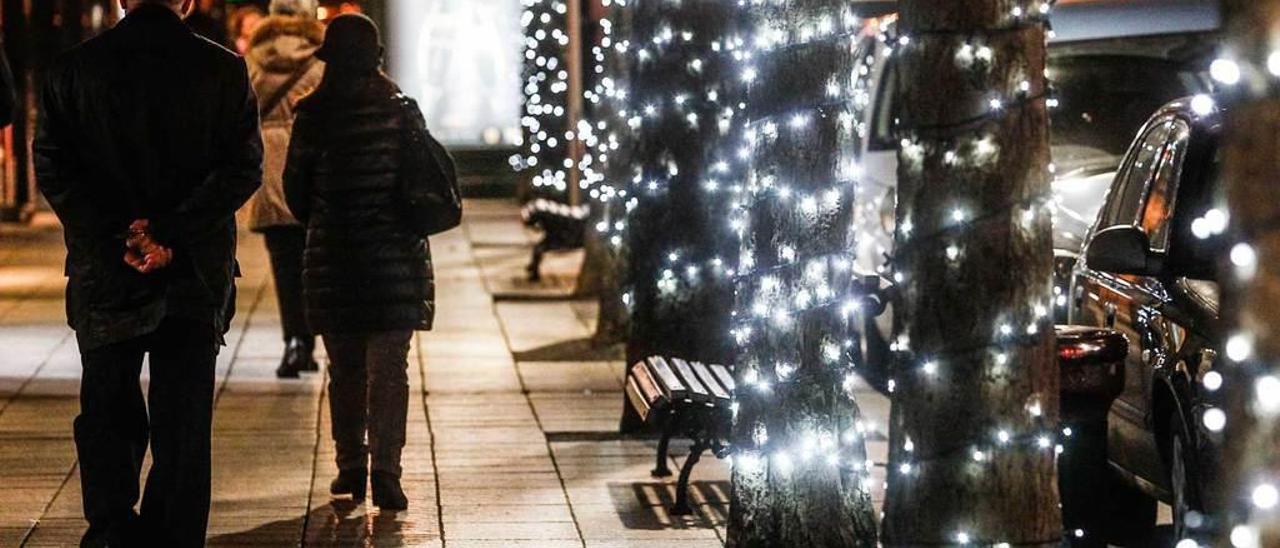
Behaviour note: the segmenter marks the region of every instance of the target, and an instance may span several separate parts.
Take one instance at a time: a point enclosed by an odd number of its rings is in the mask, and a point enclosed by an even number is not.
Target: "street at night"
[[[1014,548],[1280,548],[1280,50],[1280,0],[0,0],[0,548],[358,547],[497,548]]]

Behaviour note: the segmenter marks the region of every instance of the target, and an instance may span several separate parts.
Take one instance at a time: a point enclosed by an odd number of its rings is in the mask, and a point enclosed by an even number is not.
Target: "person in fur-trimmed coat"
[[[265,150],[263,184],[250,205],[250,228],[264,235],[274,276],[286,350],[276,374],[282,378],[297,378],[300,371],[314,371],[318,368],[313,356],[316,339],[306,320],[302,284],[302,264],[306,233],[285,204],[282,176],[291,136],[296,103],[317,87],[324,74],[324,65],[314,55],[324,39],[324,27],[316,18],[316,0],[273,0],[270,5],[270,16],[261,22],[252,36],[246,55],[252,82],[259,101]]]

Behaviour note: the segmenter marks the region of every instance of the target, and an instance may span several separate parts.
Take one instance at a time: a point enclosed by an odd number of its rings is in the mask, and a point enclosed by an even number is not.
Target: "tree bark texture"
[[[730,547],[837,547],[876,546],[876,528],[864,434],[866,430],[851,391],[853,329],[847,303],[857,299],[852,270],[856,240],[854,227],[855,165],[859,142],[857,126],[864,105],[855,98],[868,91],[857,70],[866,52],[857,51],[857,25],[846,0],[790,0],[752,7],[755,55],[741,70],[751,82],[748,97],[750,119],[744,141],[754,157],[740,219],[743,227],[734,332],[739,346],[736,372],[738,409],[733,430],[734,459],[732,500],[727,542]]]
[[[595,68],[592,72],[592,86],[587,92],[587,118],[591,123],[591,132],[586,138],[587,151],[583,173],[590,185],[588,200],[592,207],[592,215],[586,240],[586,256],[576,291],[581,296],[594,296],[598,298],[599,312],[593,343],[597,348],[625,342],[629,321],[628,312],[622,300],[622,279],[626,270],[622,248],[625,242],[616,223],[625,219],[624,192],[636,172],[632,162],[636,143],[627,124],[629,115],[629,77],[631,66],[630,44],[632,9],[614,2],[604,7],[599,0],[594,0],[593,13],[599,13],[591,53]]]
[[[568,96],[570,88],[568,55],[570,39],[567,29],[567,3],[563,0],[523,0],[525,12],[524,23],[525,57],[523,76],[525,102],[522,120],[523,142],[521,154],[513,159],[512,166],[527,173],[532,185],[526,198],[542,197],[563,202],[568,200],[569,173],[572,169],[564,163],[570,160],[571,141],[565,134],[571,130]]]
[[[631,72],[631,121],[636,142],[631,164],[638,170],[625,198],[629,214],[625,222],[631,323],[627,347],[628,364],[656,354],[714,363],[731,363],[730,314],[733,296],[731,256],[724,255],[724,242],[734,239],[727,220],[731,202],[730,179],[714,168],[725,156],[732,128],[738,124],[733,91],[727,85],[733,74],[731,51],[739,14],[736,0],[702,0],[695,2],[673,2],[666,0],[635,0],[631,42],[635,57]]]
[[[1224,285],[1223,308],[1228,336],[1238,336],[1253,347],[1244,360],[1225,359],[1226,426],[1223,470],[1226,481],[1223,496],[1226,527],[1219,527],[1219,546],[1280,546],[1280,511],[1260,507],[1253,502],[1255,489],[1280,486],[1280,415],[1258,395],[1265,381],[1280,376],[1280,205],[1276,200],[1276,181],[1280,179],[1280,90],[1268,69],[1269,60],[1280,44],[1280,2],[1269,0],[1227,0],[1229,50],[1242,69],[1244,79],[1227,93],[1223,184],[1230,218],[1231,258],[1225,258],[1220,279]],[[1253,263],[1240,260],[1240,251],[1252,249]]]
[[[1039,3],[1020,0],[904,0],[900,5],[900,25],[892,43],[901,87],[896,95],[898,131],[903,140],[899,155],[897,225],[894,265],[899,287],[889,480],[883,533],[886,546],[979,545],[1058,546],[1062,530],[1055,471],[1058,374],[1053,341],[1051,277],[1052,270],[1048,122],[1045,98],[1045,27],[1036,17]]]

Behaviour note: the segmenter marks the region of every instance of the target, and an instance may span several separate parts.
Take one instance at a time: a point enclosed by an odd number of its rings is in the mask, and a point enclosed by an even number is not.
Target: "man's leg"
[[[143,340],[135,340],[89,350],[81,349],[83,369],[80,393],[81,412],[74,422],[74,435],[79,461],[84,512],[89,527],[82,542],[82,546],[103,546],[107,543],[127,543],[137,518],[133,508],[138,500],[138,481],[148,442],[147,412],[139,381],[144,352]]]
[[[323,335],[325,346],[330,359],[329,374],[329,395],[331,418],[331,432],[335,443],[336,461],[340,473],[367,472],[368,462],[368,448],[365,443],[367,416],[366,337],[362,335]]]
[[[413,331],[395,331],[370,334],[367,352],[369,383],[369,438],[373,472],[384,472],[398,478],[402,475],[401,453],[406,441],[406,427],[409,393],[407,370],[407,357],[413,335]]]
[[[149,394],[151,417],[151,441],[153,464],[147,480],[142,506],[142,519],[153,544],[178,547],[203,546],[207,527],[210,504],[211,433],[215,367],[219,344],[212,325],[188,320],[168,318],[155,334],[150,349],[151,380]]]

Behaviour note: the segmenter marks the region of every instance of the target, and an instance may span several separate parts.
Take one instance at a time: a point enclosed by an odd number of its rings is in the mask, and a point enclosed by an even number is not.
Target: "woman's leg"
[[[368,386],[366,356],[367,343],[364,335],[327,335],[322,336],[330,359],[329,376],[329,398],[332,424],[331,430],[336,452],[336,462],[340,472],[366,471],[368,464],[368,447],[364,444],[367,419]]]
[[[297,378],[300,371],[314,371],[319,369],[313,357],[315,339],[306,322],[302,280],[306,233],[303,227],[275,227],[265,230],[264,235],[272,267],[284,339],[287,347],[276,375],[282,378]]]
[[[402,474],[401,453],[405,443],[409,393],[407,362],[413,332],[406,330],[371,334],[368,339],[367,354],[369,393],[369,435],[372,471],[385,473],[397,478]]]
[[[302,279],[306,234],[305,228],[298,226],[268,228],[264,233],[273,272],[284,337],[286,341],[296,338],[307,340],[309,346],[313,346],[314,337],[306,322]]]

